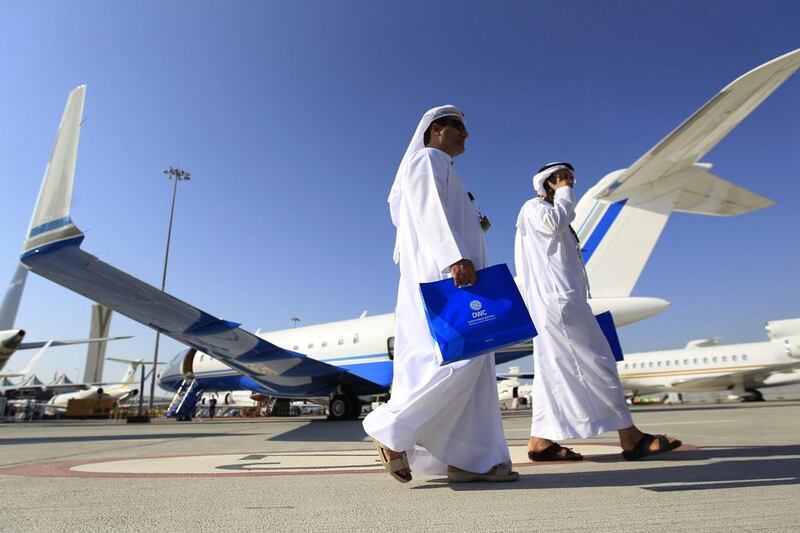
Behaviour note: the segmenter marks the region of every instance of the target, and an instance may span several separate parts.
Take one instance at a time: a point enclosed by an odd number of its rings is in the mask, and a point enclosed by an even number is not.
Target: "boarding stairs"
[[[269,397],[264,407],[262,412],[264,416],[271,416],[278,400],[278,398],[274,397]]]
[[[198,382],[194,377],[187,377],[182,383],[172,400],[164,416],[166,418],[174,418],[179,421],[190,420],[203,391]]]

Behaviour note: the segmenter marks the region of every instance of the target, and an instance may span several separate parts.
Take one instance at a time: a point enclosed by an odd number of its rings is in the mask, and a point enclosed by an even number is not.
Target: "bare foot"
[[[528,448],[528,452],[540,452],[544,450],[554,443],[552,440],[546,439],[532,436],[529,440],[527,448]]]

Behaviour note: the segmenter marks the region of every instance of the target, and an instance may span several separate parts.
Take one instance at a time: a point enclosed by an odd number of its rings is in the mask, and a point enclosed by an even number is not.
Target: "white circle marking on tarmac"
[[[368,473],[384,469],[374,451],[366,450],[244,453],[234,454],[145,458],[114,460],[73,466],[70,470],[77,472],[106,474],[207,475],[258,473],[283,474],[333,473],[338,471],[359,472]],[[570,444],[571,448],[587,457],[619,453],[619,446],[596,444]],[[516,464],[529,463],[526,446],[510,446],[512,462]]]

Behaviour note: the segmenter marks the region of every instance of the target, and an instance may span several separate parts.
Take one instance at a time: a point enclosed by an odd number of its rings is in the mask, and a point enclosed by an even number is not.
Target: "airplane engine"
[[[784,344],[787,355],[791,357],[800,359],[800,335],[797,335],[785,338],[784,340]]]
[[[253,399],[250,391],[243,390],[239,391],[232,391],[225,394],[224,399],[224,404],[251,407],[256,406],[259,402]]]
[[[792,336],[800,336],[800,318],[793,318],[795,319],[776,320],[767,322],[765,328],[770,339],[775,340]]]
[[[0,355],[8,356],[14,353],[19,347],[25,335],[25,331],[20,329],[13,330],[0,331]]]

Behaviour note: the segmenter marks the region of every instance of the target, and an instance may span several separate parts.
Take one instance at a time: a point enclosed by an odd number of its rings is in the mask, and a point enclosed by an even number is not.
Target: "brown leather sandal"
[[[392,451],[375,439],[372,439],[378,451],[381,462],[393,478],[402,483],[406,483],[412,480],[412,478],[406,452],[394,452],[399,453],[399,457],[392,459],[389,452]],[[403,476],[399,471],[408,470],[408,477]]]

